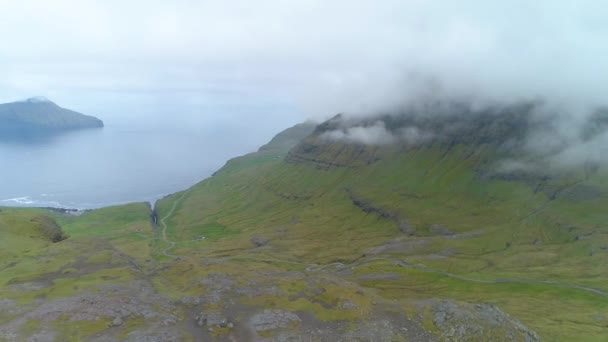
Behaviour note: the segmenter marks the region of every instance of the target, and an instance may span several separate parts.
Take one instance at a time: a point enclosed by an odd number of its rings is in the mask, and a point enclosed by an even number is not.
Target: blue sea
[[[192,127],[166,127],[162,125],[142,128],[107,124],[105,128],[69,132],[51,136],[39,136],[14,139],[0,137],[0,206],[18,206],[55,207],[85,209],[143,201],[153,202],[167,195],[187,188],[209,176],[224,164],[227,159],[252,151],[272,136],[268,134],[244,134],[245,127],[212,127],[196,129]]]

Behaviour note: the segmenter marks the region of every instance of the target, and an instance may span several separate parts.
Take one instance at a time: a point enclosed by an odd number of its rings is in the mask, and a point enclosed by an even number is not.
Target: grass
[[[43,298],[47,301],[62,299],[86,292],[95,292],[102,285],[127,284],[141,276],[132,266],[139,265],[141,270],[155,268],[145,261],[152,257],[151,243],[155,236],[149,221],[149,210],[146,204],[132,204],[92,211],[79,216],[69,216],[42,209],[0,208],[0,232],[3,244],[0,274],[0,297],[13,299],[23,306],[31,305]],[[108,321],[71,321],[69,316],[63,319],[43,324],[56,330],[58,339],[74,341],[86,339],[94,334],[107,328]],[[70,238],[54,243],[37,233],[38,227],[32,224],[32,219],[42,216],[55,220]],[[23,336],[29,336],[43,327],[34,319],[21,327]],[[14,313],[3,316],[0,322],[5,322],[20,316]]]
[[[171,233],[175,238],[201,235],[203,227],[222,226],[222,232],[231,232],[200,244],[178,243],[178,254],[200,257],[250,256],[272,258],[307,263],[354,262],[370,256],[370,251],[392,239],[404,237],[395,221],[364,212],[353,204],[346,189],[361,196],[374,205],[405,219],[416,228],[416,236],[405,238],[411,246],[383,254],[474,279],[529,279],[548,280],[606,290],[607,273],[603,267],[608,260],[607,215],[603,209],[608,203],[606,198],[576,201],[565,198],[552,199],[543,192],[536,192],[532,184],[498,179],[481,180],[474,170],[483,162],[483,152],[471,155],[465,147],[460,146],[446,154],[441,149],[434,147],[396,154],[369,165],[319,170],[312,163],[292,164],[260,154],[252,154],[232,161],[220,172],[189,190],[173,216],[168,221]],[[379,290],[382,296],[393,299],[451,298],[470,302],[493,302],[535,330],[547,340],[598,340],[608,335],[604,312],[608,303],[608,298],[576,290],[537,284],[478,284],[417,270],[409,270],[386,264],[382,272],[401,272],[405,275],[398,281],[361,282],[354,278],[350,279],[366,288]],[[276,305],[314,312],[326,320],[334,314],[321,312],[312,302],[302,303],[260,298]],[[454,234],[471,234],[463,239],[436,235],[428,229],[435,224],[445,226]],[[254,236],[262,236],[270,240],[269,245],[257,249],[249,240]],[[364,267],[356,271],[362,274],[378,272]],[[580,183],[605,184],[592,178]],[[160,207],[168,208],[169,200]],[[592,238],[584,239],[585,234],[591,234]]]
[[[527,180],[509,180],[480,177],[479,170],[485,167],[491,150],[457,146],[448,151],[434,145],[405,152],[396,148],[357,151],[331,144],[316,156],[348,166],[320,170],[315,163],[285,163],[286,147],[276,146],[231,160],[219,172],[186,191],[171,195],[159,202],[156,217],[167,225],[167,240],[176,244],[171,253],[180,257],[177,261],[160,253],[170,245],[150,223],[149,207],[142,203],[99,209],[74,218],[40,209],[0,209],[0,296],[28,304],[39,298],[59,299],[106,284],[125,284],[141,278],[152,283],[157,291],[177,302],[185,296],[202,296],[216,290],[200,281],[216,273],[230,278],[239,286],[251,285],[259,289],[276,288],[276,292],[250,296],[228,291],[223,295],[248,307],[280,308],[298,312],[307,312],[324,321],[356,321],[373,311],[373,302],[397,304],[407,309],[412,317],[419,315],[430,329],[427,309],[419,309],[416,303],[433,298],[493,303],[531,328],[546,340],[602,341],[608,336],[608,297],[580,290],[546,284],[504,282],[490,283],[498,279],[546,280],[608,291],[608,231],[607,196],[577,197],[567,192],[578,186],[592,186],[608,193],[606,173],[580,179],[577,173],[548,182],[545,189],[561,189],[563,196],[553,196]],[[52,218],[70,238],[55,244],[46,239],[31,219],[41,215]],[[82,330],[61,327],[62,339],[83,340],[104,328],[98,323],[80,322]],[[309,265],[336,263],[346,264],[344,274],[305,271]],[[50,286],[27,292],[16,290],[15,286],[50,281]],[[376,210],[367,212],[353,203],[353,194]],[[404,234],[399,228],[405,221],[413,230],[413,235]],[[399,276],[377,279],[364,276],[391,273]],[[439,224],[450,232],[444,236],[432,228]],[[204,309],[221,309],[223,302],[208,304]],[[342,302],[355,303],[356,310],[343,309]],[[415,267],[400,267],[391,259],[398,259]],[[35,330],[39,324],[33,321],[23,329]],[[131,321],[123,334],[138,326]],[[361,156],[375,160],[367,164]]]

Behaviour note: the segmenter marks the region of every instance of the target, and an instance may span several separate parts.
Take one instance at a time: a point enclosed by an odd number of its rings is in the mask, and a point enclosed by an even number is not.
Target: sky
[[[63,106],[103,118],[107,123],[127,124],[142,122],[194,127],[217,125],[236,126],[264,136],[309,118],[321,120],[339,112],[388,108],[417,96],[421,79],[436,81],[442,92],[503,100],[540,97],[575,106],[597,105],[605,101],[608,87],[608,5],[603,1],[518,0],[504,1],[372,0],[299,0],[167,1],[141,0],[69,1],[0,0],[0,103],[40,95],[45,96]]]

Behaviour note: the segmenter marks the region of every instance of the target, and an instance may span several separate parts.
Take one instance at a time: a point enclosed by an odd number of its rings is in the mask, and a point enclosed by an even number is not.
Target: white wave
[[[49,207],[64,208],[65,206],[58,202],[54,201],[41,201],[33,199],[28,196],[23,196],[21,197],[17,197],[5,199],[0,200],[0,204],[1,203],[8,206],[14,206],[35,207]]]
[[[18,197],[0,200],[0,202],[9,203],[13,203],[21,205],[28,205],[33,204],[36,202],[35,201],[26,196],[22,197]]]

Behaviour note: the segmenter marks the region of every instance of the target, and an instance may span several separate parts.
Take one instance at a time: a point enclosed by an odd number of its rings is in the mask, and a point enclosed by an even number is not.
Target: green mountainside
[[[45,98],[39,97],[28,99],[24,101],[0,104],[0,133],[4,134],[11,133],[16,134],[22,132],[50,132],[75,129],[103,127],[103,122],[95,117],[84,115],[68,109],[62,108]]]
[[[161,199],[152,212],[144,203],[100,209],[77,216],[49,210],[1,208],[0,223],[3,247],[0,253],[0,340],[14,341],[52,336],[46,340],[221,341],[605,341],[608,336],[608,213],[608,180],[605,166],[590,156],[580,163],[558,165],[555,158],[570,150],[561,144],[548,150],[529,150],[529,137],[540,129],[554,135],[551,116],[533,120],[535,103],[480,110],[455,106],[443,114],[441,107],[418,108],[416,113],[358,118],[338,116],[318,126],[304,124],[286,130],[259,151],[233,159],[211,177],[189,189]],[[581,124],[580,141],[592,140],[605,132],[601,110]],[[515,158],[522,168],[505,168],[503,162]]]

